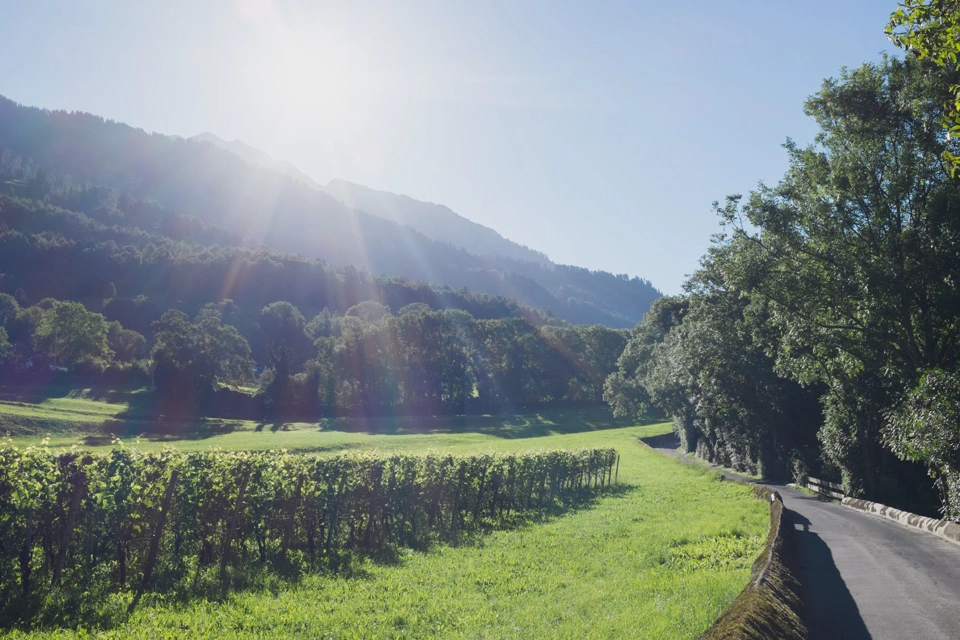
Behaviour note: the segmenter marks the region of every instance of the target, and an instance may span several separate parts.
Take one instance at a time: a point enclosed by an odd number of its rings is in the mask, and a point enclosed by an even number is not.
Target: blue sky
[[[802,112],[802,101],[841,68],[876,59],[891,46],[882,32],[894,0],[776,0],[585,2],[385,2],[336,3],[252,0],[138,2],[6,0],[0,4],[0,94],[27,105],[87,111],[152,131],[189,136],[207,130],[227,139],[237,138],[293,163],[322,183],[336,177],[438,203],[565,263],[644,277],[669,294],[679,291],[684,276],[694,270],[718,225],[710,202],[777,180],[786,168],[783,140],[811,141],[815,130]]]

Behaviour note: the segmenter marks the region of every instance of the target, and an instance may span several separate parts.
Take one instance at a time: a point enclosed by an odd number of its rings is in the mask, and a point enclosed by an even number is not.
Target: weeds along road
[[[782,485],[766,484],[780,493],[795,528],[808,625],[813,639],[952,640],[960,638],[960,546],[927,532],[914,529],[884,518],[825,501]],[[657,450],[684,459],[666,444]]]

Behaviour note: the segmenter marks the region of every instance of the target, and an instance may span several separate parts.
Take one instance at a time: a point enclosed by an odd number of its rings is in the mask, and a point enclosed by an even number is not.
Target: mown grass
[[[177,447],[263,448],[269,446],[323,452],[354,448],[459,452],[613,446],[622,454],[619,470],[620,490],[599,498],[589,507],[552,519],[486,535],[459,547],[441,546],[425,552],[402,551],[399,561],[382,565],[369,560],[350,576],[315,575],[265,591],[237,593],[224,602],[199,602],[141,607],[125,625],[104,633],[105,637],[129,638],[188,637],[418,638],[423,637],[480,638],[695,638],[711,624],[748,582],[751,564],[760,551],[768,525],[768,506],[740,484],[720,482],[716,473],[667,458],[637,443],[637,437],[664,432],[668,425],[624,426],[597,416],[591,425],[578,424],[575,414],[466,421],[455,425],[434,424],[432,429],[378,433],[352,430],[341,424],[283,429],[243,429],[203,439],[177,442]],[[62,631],[36,634],[70,637],[76,632]],[[162,446],[152,440],[142,446]]]
[[[182,450],[203,450],[217,447],[230,450],[264,450],[280,448],[303,453],[332,454],[351,449],[379,449],[385,451],[407,451],[438,447],[457,447],[463,452],[489,448],[491,443],[501,440],[524,439],[631,426],[634,422],[614,419],[608,410],[556,411],[533,414],[501,416],[406,416],[369,419],[337,418],[324,419],[317,423],[291,422],[263,422],[210,418],[200,418],[185,422],[181,419],[131,419],[124,417],[128,404],[92,399],[90,390],[80,390],[63,397],[37,398],[32,404],[21,400],[0,400],[0,434],[11,432],[13,443],[19,446],[36,445],[47,436],[51,447],[68,447],[78,443],[86,449],[105,450],[111,448],[115,437],[144,451],[153,451],[172,445]],[[36,423],[28,430],[20,426],[28,419]]]
[[[0,435],[8,433],[15,437],[34,441],[38,436],[55,435],[68,439],[79,433],[90,433],[128,409],[128,403],[119,394],[111,393],[102,394],[92,389],[9,388],[0,388]]]

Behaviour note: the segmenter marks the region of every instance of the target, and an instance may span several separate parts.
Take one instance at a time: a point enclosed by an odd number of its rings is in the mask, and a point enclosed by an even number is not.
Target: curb
[[[960,525],[954,522],[931,518],[893,508],[882,504],[860,499],[846,497],[841,500],[841,505],[864,512],[875,514],[895,521],[907,526],[934,534],[955,544],[960,545]]]

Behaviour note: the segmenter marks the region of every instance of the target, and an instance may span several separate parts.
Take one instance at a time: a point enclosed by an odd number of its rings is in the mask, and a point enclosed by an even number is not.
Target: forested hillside
[[[275,159],[265,152],[248,145],[240,140],[227,141],[210,132],[205,132],[190,137],[189,140],[200,142],[208,142],[222,149],[229,151],[243,159],[250,164],[267,168],[288,176],[296,181],[319,190],[324,190],[323,186],[288,162]]]
[[[567,278],[547,270],[530,271],[476,255],[448,243],[435,241],[407,226],[349,208],[326,193],[313,189],[280,173],[253,165],[211,144],[146,132],[88,114],[49,111],[25,107],[0,97],[0,150],[7,150],[11,157],[69,179],[75,184],[107,187],[198,220],[204,224],[228,229],[240,242],[319,259],[336,266],[355,266],[358,270],[504,296],[578,324],[602,323],[612,327],[631,327],[660,293],[645,281],[574,269]],[[578,284],[596,278],[597,287]]]
[[[337,270],[317,261],[242,247],[236,234],[114,189],[75,183],[4,151],[0,160],[0,373],[10,381],[45,380],[53,372],[123,386],[148,385],[153,391],[154,412],[195,414],[226,411],[248,417],[295,416],[459,413],[599,403],[605,377],[612,372],[626,338],[621,332],[600,326],[572,326],[501,297],[369,275],[350,266]],[[254,395],[223,396],[229,388],[245,387]]]

